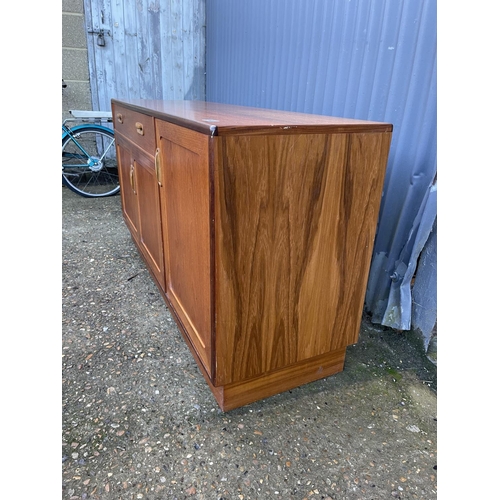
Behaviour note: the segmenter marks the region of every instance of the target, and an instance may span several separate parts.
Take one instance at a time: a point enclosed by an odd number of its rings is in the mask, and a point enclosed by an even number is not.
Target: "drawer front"
[[[146,152],[153,155],[155,150],[155,139],[154,118],[150,116],[134,111],[128,109],[116,104],[113,108],[113,122],[115,130],[123,135]]]

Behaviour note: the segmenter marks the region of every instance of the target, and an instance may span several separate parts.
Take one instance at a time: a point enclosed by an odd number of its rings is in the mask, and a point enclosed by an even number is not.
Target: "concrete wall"
[[[67,88],[62,90],[62,118],[69,116],[68,109],[92,109],[89,75],[87,45],[84,14],[83,0],[62,0],[62,78],[67,85]]]

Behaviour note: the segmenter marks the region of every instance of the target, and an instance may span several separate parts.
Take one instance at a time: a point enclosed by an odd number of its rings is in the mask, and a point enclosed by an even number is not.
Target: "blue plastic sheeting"
[[[437,184],[435,181],[429,188],[423,200],[413,225],[408,235],[408,239],[393,267],[394,271],[390,277],[392,282],[387,300],[384,293],[377,304],[371,291],[369,282],[367,297],[371,304],[375,304],[372,321],[404,330],[410,330],[413,326],[422,332],[427,348],[430,338],[430,334],[436,322],[436,313],[435,257],[437,248],[434,243],[437,235]],[[376,255],[370,272],[380,272],[387,264],[386,256],[382,253]],[[433,244],[427,246],[426,260],[420,261],[419,272],[417,275],[417,264],[424,248],[428,242],[432,231],[433,237]],[[418,280],[418,287],[412,286],[413,279]],[[417,315],[412,322],[412,313],[417,309]],[[423,283],[428,285],[427,290],[422,287]],[[412,293],[418,292],[414,298]],[[428,270],[426,264],[432,267]]]
[[[413,302],[411,281],[418,262],[417,278],[430,260],[418,259],[433,225],[431,204],[435,194],[437,136],[436,127],[436,70],[437,24],[436,0],[251,0],[206,0],[207,26],[207,100],[218,102],[387,122],[394,124],[394,129],[365,304],[374,321],[402,330],[410,328]],[[429,298],[435,300],[435,294],[430,289]],[[394,282],[396,274],[402,279]]]

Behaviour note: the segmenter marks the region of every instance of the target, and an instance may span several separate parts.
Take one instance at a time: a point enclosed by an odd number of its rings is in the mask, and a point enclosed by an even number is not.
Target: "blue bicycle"
[[[72,117],[65,119],[62,124],[62,183],[72,191],[84,197],[96,198],[116,195],[120,190],[116,154],[114,133],[112,129],[103,125],[102,122],[112,122],[111,112],[101,112],[70,110]],[[78,124],[71,126],[67,125],[78,121]]]

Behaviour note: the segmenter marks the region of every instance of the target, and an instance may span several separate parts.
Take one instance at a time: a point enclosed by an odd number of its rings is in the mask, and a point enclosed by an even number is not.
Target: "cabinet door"
[[[140,242],[143,250],[143,254],[148,264],[150,270],[157,280],[164,291],[165,289],[165,279],[162,234],[160,209],[160,197],[159,188],[155,172],[154,162],[152,158],[137,151],[133,164],[135,180],[137,184],[138,196],[140,228]]]
[[[136,187],[136,179],[134,163],[130,150],[122,139],[120,135],[116,134],[116,145],[118,161],[120,184],[120,192],[122,204],[122,210],[125,222],[137,244],[140,240],[139,233],[139,208]]]
[[[149,268],[163,290],[165,289],[165,279],[160,212],[159,186],[156,178],[153,157],[147,154],[124,139],[120,134],[116,134],[117,140],[122,207],[125,221]]]
[[[181,322],[192,345],[210,377],[212,377],[212,351],[211,276],[209,177],[209,136],[162,121],[156,121],[156,127],[159,150],[159,174],[162,206],[162,218],[165,258],[166,258],[166,295]]]

